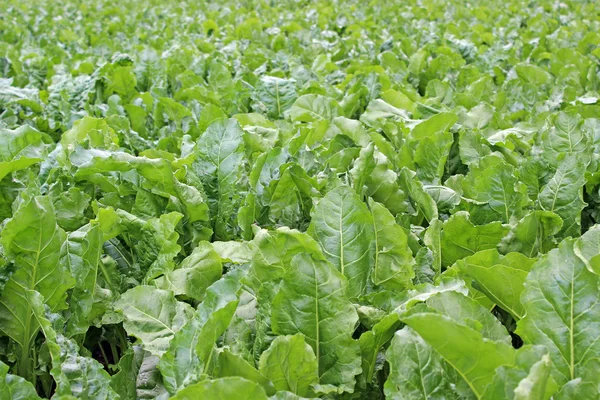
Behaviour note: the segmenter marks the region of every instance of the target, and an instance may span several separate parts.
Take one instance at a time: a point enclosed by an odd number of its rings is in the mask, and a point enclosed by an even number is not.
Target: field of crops
[[[145,1],[123,0],[0,0],[0,399],[176,399],[205,400],[390,399],[583,400],[600,398],[600,224],[600,64],[600,5],[597,0],[486,0],[285,0]]]

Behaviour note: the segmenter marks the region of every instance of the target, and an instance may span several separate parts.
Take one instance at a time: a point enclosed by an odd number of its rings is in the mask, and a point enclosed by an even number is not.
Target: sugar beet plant
[[[3,0],[0,19],[0,399],[304,399],[598,399],[600,387],[600,147],[600,10],[596,0],[532,1],[315,0],[149,1]]]

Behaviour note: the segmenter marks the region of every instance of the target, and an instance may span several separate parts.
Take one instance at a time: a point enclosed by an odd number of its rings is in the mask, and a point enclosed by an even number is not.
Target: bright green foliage
[[[480,1],[246,0],[181,1],[4,0],[0,5],[0,399],[219,399],[285,400],[320,399],[578,400],[597,399],[600,385],[600,8],[595,0]]]

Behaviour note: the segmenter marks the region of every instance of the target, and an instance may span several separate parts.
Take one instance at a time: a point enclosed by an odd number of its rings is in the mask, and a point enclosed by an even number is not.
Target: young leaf
[[[524,283],[532,265],[536,260],[524,256],[519,253],[510,253],[505,256],[500,255],[495,249],[491,249],[478,252],[472,256],[457,261],[458,267],[478,283],[478,288],[486,294],[493,302],[509,312],[517,319],[521,319],[524,315],[525,311],[521,303],[520,299]]]
[[[406,325],[404,328],[396,332],[386,353],[386,358],[390,368],[390,373],[383,388],[387,399],[430,399],[443,398],[449,391],[448,383],[445,379],[442,363],[443,359],[413,330]]]
[[[400,290],[404,288],[412,286],[412,280],[415,276],[413,267],[415,262],[407,242],[407,237],[403,229],[397,224],[389,211],[379,203],[370,202],[371,212],[373,215],[376,245],[375,262],[371,278],[374,284],[380,285],[389,290]]]
[[[297,334],[292,336],[279,336],[272,342],[269,348],[261,355],[259,363],[259,371],[272,382],[276,390],[281,391],[288,391],[300,396],[308,396],[311,385],[318,382],[318,365],[316,357],[311,346],[306,343],[303,334]]]
[[[474,225],[469,219],[469,214],[465,212],[458,212],[445,222],[444,221],[441,238],[442,265],[448,266],[463,258],[474,254],[481,250],[494,249],[508,232],[509,228],[503,225],[498,221],[483,225]]]

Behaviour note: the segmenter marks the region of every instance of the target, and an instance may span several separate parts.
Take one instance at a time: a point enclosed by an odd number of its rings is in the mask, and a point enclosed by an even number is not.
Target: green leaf
[[[260,78],[255,91],[254,98],[260,105],[261,108],[265,108],[268,116],[276,119],[281,117],[285,111],[289,109],[295,101],[297,97],[296,86],[296,81],[293,79],[283,79],[271,76],[264,76]]]
[[[413,171],[403,168],[400,173],[399,177],[402,185],[402,189],[409,195],[413,208],[423,216],[429,223],[437,219],[439,215],[437,205],[433,199],[425,189]]]
[[[386,353],[386,358],[390,368],[390,373],[383,388],[387,399],[429,399],[444,398],[449,391],[448,383],[445,379],[443,368],[443,359],[413,330],[406,325],[404,328],[396,332]]]
[[[488,339],[500,343],[511,344],[511,339],[506,329],[497,318],[492,315],[488,310],[476,301],[467,296],[455,291],[446,291],[437,293],[426,300],[427,306],[431,309],[435,309],[440,313],[473,328],[479,332],[484,339]]]
[[[482,399],[490,400],[499,398],[527,400],[548,400],[557,389],[558,387],[550,375],[552,365],[547,350],[542,346],[531,346],[527,345],[518,349],[516,353],[516,363],[513,367],[502,366],[497,369],[493,382],[488,386]]]
[[[505,226],[500,222],[494,222],[484,225],[474,225],[469,219],[469,214],[465,212],[456,212],[451,218],[444,222],[442,230],[441,239],[442,265],[447,266],[451,265],[456,261],[468,256],[472,255],[482,250],[493,249],[500,243],[502,239],[509,231],[509,227]]]
[[[70,298],[69,307],[71,311],[71,316],[67,323],[67,332],[70,336],[86,333],[92,321],[92,308],[96,301],[95,296],[97,287],[98,269],[103,248],[103,233],[97,222],[92,222],[69,234],[63,246],[63,255],[60,260],[67,265],[76,282]]]
[[[528,376],[519,382],[519,384],[515,390],[515,400],[530,400],[537,399],[542,400],[548,398],[547,393],[547,387],[551,369],[551,364],[549,356],[545,355],[539,362],[533,365]]]
[[[351,338],[358,318],[356,312],[346,293],[348,280],[327,261],[315,260],[308,255],[300,253],[292,259],[290,268],[285,275],[281,287],[272,304],[271,322],[273,331],[279,335],[293,335],[299,333],[305,334],[306,342],[313,348],[319,367],[319,386],[330,385],[337,387],[339,392],[353,392],[355,377],[361,372],[359,344]]]
[[[521,302],[525,310],[525,317],[517,324],[517,332],[523,339],[525,343],[541,344],[547,346],[554,367],[552,375],[560,385],[582,376],[585,371],[585,363],[600,356],[600,344],[596,333],[600,328],[600,300],[599,277],[587,269],[585,263],[575,254],[574,247],[577,241],[567,238],[555,249],[551,251],[534,265],[525,282],[525,288],[521,297]],[[579,240],[585,240],[586,234]]]
[[[414,330],[447,362],[451,365],[468,384],[477,397],[481,398],[486,388],[493,380],[496,368],[503,365],[515,365],[515,356],[513,348],[506,343],[493,341],[483,337],[479,331],[433,309],[426,307],[415,307],[407,313],[401,316],[401,320]]]
[[[416,169],[417,177],[424,183],[436,185],[440,184],[444,171],[448,157],[453,141],[453,135],[449,132],[443,132],[438,135],[425,137],[424,139],[418,141],[414,154],[414,161],[417,167]]]
[[[510,231],[498,246],[503,253],[515,252],[519,252],[528,257],[532,257],[536,256],[540,253],[545,253],[555,246],[554,236],[561,230],[563,223],[562,219],[554,212],[535,210],[526,215],[512,227]]]
[[[307,122],[330,121],[343,114],[342,110],[336,100],[326,96],[311,94],[307,94],[297,98],[289,110],[288,109],[288,114],[292,121],[297,122]]]
[[[255,382],[239,377],[227,377],[213,380],[207,380],[197,383],[179,391],[171,400],[195,400],[199,399],[208,400],[226,400],[234,398],[241,400],[267,400],[267,396],[263,388]]]
[[[519,253],[510,253],[504,256],[500,255],[495,249],[491,249],[478,252],[472,256],[456,261],[459,268],[466,273],[477,282],[478,288],[486,294],[493,302],[509,312],[517,319],[521,319],[525,315],[525,310],[521,304],[520,299],[523,289],[523,285],[530,270],[536,259],[527,258]]]
[[[276,390],[281,391],[283,390],[291,392],[299,396],[307,396],[310,392],[311,385],[318,382],[318,362],[311,346],[307,344],[302,334],[297,334],[292,336],[280,336],[275,339],[267,350],[261,354],[259,365],[259,371],[272,382]]]
[[[600,275],[600,265],[598,256],[600,252],[600,225],[595,225],[588,230],[580,239],[575,242],[574,249],[575,254],[583,261],[590,272]]]
[[[13,216],[2,229],[0,241],[8,258],[13,261],[16,269],[5,285],[0,300],[0,329],[17,343],[19,349],[18,356],[18,374],[28,379],[32,378],[31,352],[34,340],[39,330],[39,325],[33,314],[32,304],[27,300],[27,293],[31,290],[38,291],[51,311],[57,311],[66,308],[66,291],[76,283],[66,265],[60,261],[61,248],[66,238],[64,231],[57,225],[54,208],[49,197],[37,196],[21,204]]]
[[[462,182],[463,195],[480,203],[469,207],[473,220],[489,222],[499,220],[505,223],[512,222],[512,219],[521,217],[523,207],[527,205],[528,199],[525,185],[519,182],[515,176],[515,169],[501,158],[495,155],[490,155],[480,160],[477,165],[471,165],[469,173]]]
[[[101,118],[95,118],[86,116],[74,123],[72,128],[66,132],[61,137],[61,143],[66,150],[76,144],[82,144],[87,139],[92,147],[103,148],[109,149],[118,145],[119,140],[113,129],[111,129],[105,120]]]
[[[361,149],[358,159],[355,160],[354,165],[350,172],[353,179],[353,186],[357,194],[371,197],[376,201],[383,204],[394,214],[407,211],[406,198],[406,193],[399,187],[398,180],[398,175],[393,170],[393,164],[373,143]]]
[[[296,164],[286,164],[280,167],[281,177],[273,189],[268,204],[269,208],[268,210],[269,218],[276,227],[281,225],[304,230],[310,219],[310,214],[313,204],[313,198],[319,197],[320,195],[317,189],[317,182],[313,178],[309,177],[302,167]]]
[[[352,189],[346,186],[341,186],[332,190],[319,202],[315,208],[308,232],[320,245],[326,258],[348,279],[348,294],[350,298],[356,298],[364,292],[371,271],[375,250],[375,238],[373,218],[367,207]]]
[[[365,112],[360,117],[360,121],[370,127],[379,127],[385,123],[387,119],[399,121],[403,121],[408,119],[408,113],[404,110],[395,107],[380,99],[376,99],[369,102]]]
[[[404,231],[395,221],[391,213],[381,204],[374,202],[370,202],[371,212],[373,216],[376,246],[375,261],[371,277],[374,284],[380,285],[389,290],[401,290],[404,288],[412,286],[412,280],[415,275],[413,270],[415,262],[409,247],[407,237]]]
[[[33,385],[22,377],[8,373],[9,367],[0,360],[0,399],[4,400],[23,399],[32,400],[41,398],[37,394]]]
[[[374,375],[378,367],[378,357],[382,348],[392,337],[400,325],[400,320],[397,313],[391,313],[375,324],[371,330],[362,334],[359,339],[359,343],[361,351],[362,363],[362,375],[367,383],[371,383]]]
[[[215,239],[220,240],[228,240],[233,237],[233,233],[236,210],[240,197],[238,182],[241,178],[243,173],[244,148],[243,131],[235,119],[219,119],[210,124],[206,130],[198,140],[196,148],[197,159],[192,166],[201,179],[208,197]]]
[[[144,351],[138,346],[137,352],[133,349],[128,349],[121,357],[117,366],[118,372],[111,377],[110,387],[124,400],[132,400],[137,398],[136,387],[136,382],[143,358]]]
[[[296,254],[303,253],[311,254],[315,259],[323,259],[319,245],[312,237],[305,233],[285,227],[281,227],[273,231],[261,230],[256,234],[254,239],[250,242],[252,250],[252,259],[250,269],[246,278],[256,290],[266,282],[280,280],[284,276],[290,265],[291,260]]]
[[[151,286],[138,286],[123,293],[115,305],[115,309],[121,311],[124,317],[123,325],[128,334],[141,340],[144,349],[159,357],[169,348],[169,344],[175,335],[190,318],[192,313],[191,308],[188,304],[176,301],[172,291],[161,290]]]
[[[236,294],[240,287],[239,278],[234,273],[223,277],[208,288],[203,302],[199,305],[194,315],[173,337],[166,352],[162,355],[159,365],[165,386],[170,393],[174,394],[180,389],[200,380],[206,365],[210,363],[215,342],[228,327],[235,312],[239,300]]]
[[[567,113],[562,111],[548,118],[548,128],[541,133],[541,141],[540,146],[544,151],[541,156],[551,165],[556,165],[560,160],[559,155],[573,156],[579,159],[583,164],[588,163],[590,139],[581,128],[583,121],[579,115],[571,112]]]
[[[119,399],[118,395],[113,391],[110,385],[110,377],[99,362],[91,358],[79,355],[79,348],[75,342],[56,332],[57,328],[53,327],[49,319],[60,322],[59,316],[53,315],[47,316],[45,310],[42,297],[38,292],[28,291],[26,296],[31,305],[36,319],[46,339],[46,343],[52,360],[52,368],[51,373],[56,383],[55,397],[72,396],[76,398]]]
[[[190,255],[183,260],[174,270],[168,272],[163,276],[155,280],[155,285],[161,289],[173,291],[175,295],[184,295],[189,298],[201,301],[204,296],[206,289],[220,278],[222,274],[222,265],[220,256],[209,242],[200,242]]]
[[[439,135],[451,128],[458,120],[457,114],[449,113],[439,113],[418,124],[410,131],[410,140],[422,140],[428,137],[434,137]]]
[[[587,205],[583,200],[583,187],[585,183],[585,172],[587,164],[580,156],[572,155],[564,158],[560,163],[554,175],[548,183],[542,189],[538,198],[540,206],[543,210],[554,212],[562,218],[563,222],[562,228],[558,236],[562,238],[570,236],[579,236],[581,232],[581,211]]]
[[[219,353],[217,361],[217,365],[213,376],[221,378],[238,376],[260,384],[268,395],[271,395],[275,393],[276,389],[269,379],[269,377],[262,371],[259,372],[255,367],[239,356],[226,349]],[[315,376],[316,374],[316,363],[315,365]]]
[[[45,147],[42,140],[43,136],[39,131],[27,125],[23,125],[15,130],[0,129],[0,180],[12,172],[23,169],[40,162],[44,159],[45,153]]]

